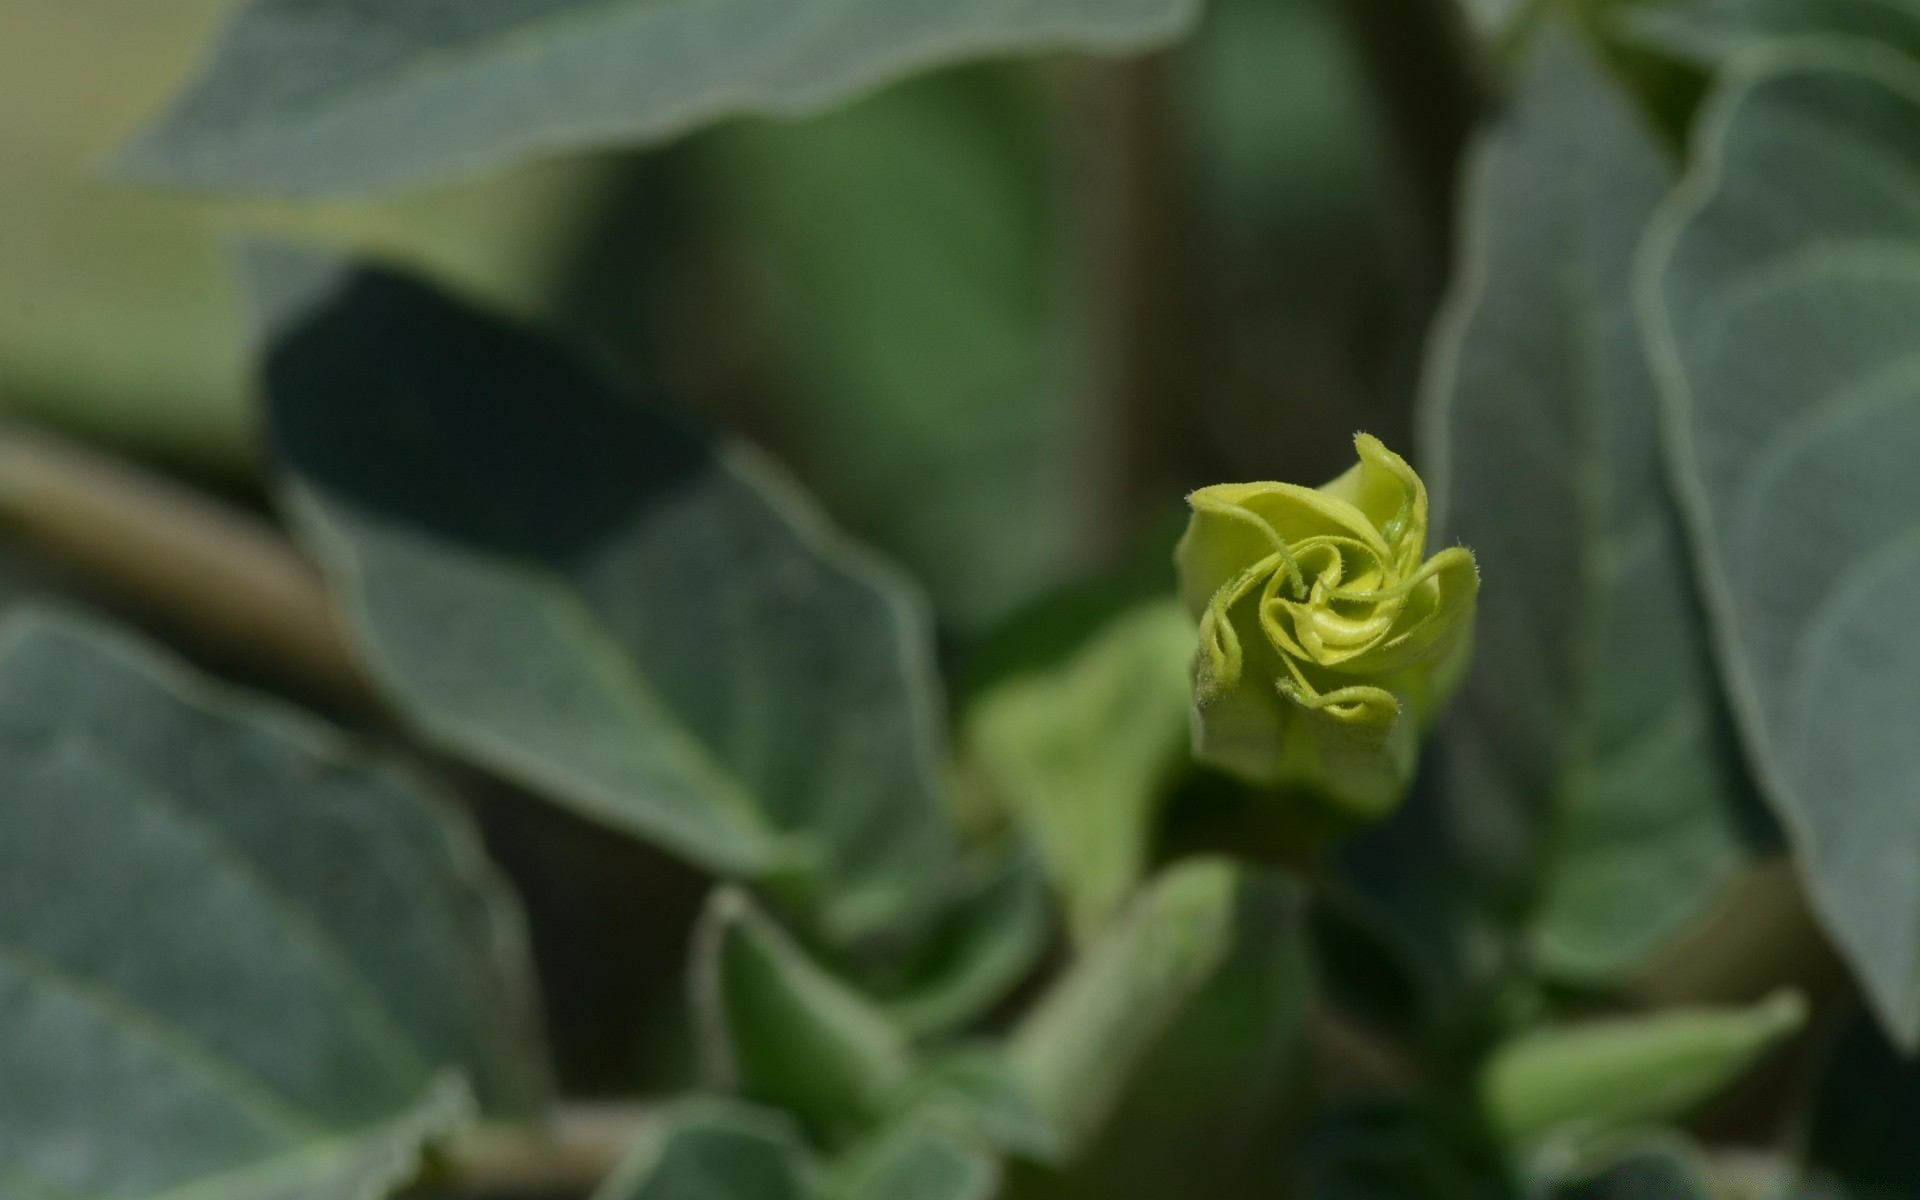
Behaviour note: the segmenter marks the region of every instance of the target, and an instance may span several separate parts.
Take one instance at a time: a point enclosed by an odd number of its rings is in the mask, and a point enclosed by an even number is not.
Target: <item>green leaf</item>
[[[413,282],[375,271],[356,275],[287,322],[267,361],[272,428],[294,514],[339,592],[351,631],[391,703],[433,742],[612,826],[655,840],[713,870],[778,881],[838,938],[851,939],[928,915],[957,877],[953,841],[942,807],[941,708],[927,616],[915,590],[840,536],[776,469],[741,446],[712,443],[655,410],[626,403],[547,343]]]
[[[1723,1193],[1715,1185],[1703,1156],[1684,1136],[1670,1131],[1660,1134],[1635,1138],[1627,1144],[1584,1157],[1576,1166],[1558,1165],[1528,1193],[1546,1200],[1712,1200]]]
[[[987,853],[971,864],[971,878],[927,932],[921,946],[893,977],[862,979],[892,1020],[915,1037],[949,1032],[969,1024],[1001,1001],[1033,968],[1049,945],[1053,929],[1050,895],[1031,852],[1022,846]]]
[[[1216,1200],[1271,1200],[1279,1180],[1296,1168],[1296,1126],[1314,1102],[1306,1015],[1315,977],[1306,928],[1306,890],[1284,876],[1243,873],[1235,881],[1227,949],[1159,1031],[1146,1031],[1128,1053],[1137,1056],[1107,1114],[1066,1167],[1059,1196],[1107,1200],[1156,1200],[1190,1194]]]
[[[185,184],[287,192],[364,189],[431,174],[470,173],[525,155],[613,142],[657,142],[719,118],[744,113],[795,115],[813,112],[913,70],[974,56],[1074,47],[1119,53],[1170,40],[1186,30],[1198,7],[1190,0],[855,0],[713,0],[700,4],[636,0],[389,0],[373,9],[349,0],[253,0],[240,11],[196,81],[163,121],[126,151],[121,167],[139,177]]]
[[[1920,1064],[1902,1055],[1863,1012],[1851,1015],[1833,1038],[1813,1091],[1804,1149],[1809,1174],[1829,1185],[1828,1189],[1809,1189],[1808,1194],[1843,1196],[1858,1200],[1891,1200],[1920,1193]]]
[[[1618,21],[1629,33],[1684,59],[1709,68],[1723,64],[1739,53],[1785,38],[1818,35],[1852,36],[1879,41],[1911,53],[1920,53],[1920,6],[1909,0],[1666,0],[1660,3],[1619,6]]]
[[[919,1065],[905,1035],[870,1001],[822,968],[735,888],[716,892],[697,933],[692,981],[694,1006],[709,1082],[728,1091],[791,1110],[829,1139],[843,1140],[881,1119]]]
[[[636,1143],[616,1171],[593,1194],[592,1200],[812,1200],[810,1155],[790,1122],[780,1114],[725,1100],[700,1098],[681,1101],[666,1110]]]
[[[1018,1078],[1000,1045],[969,1045],[945,1054],[923,1070],[895,1105],[898,1110],[935,1125],[961,1128],[1006,1154],[1041,1162],[1057,1161],[1062,1155],[1060,1138]]]
[[[908,1120],[881,1131],[869,1143],[855,1149],[840,1167],[838,1180],[828,1191],[833,1200],[992,1200],[999,1190],[1000,1166],[992,1156],[968,1143],[918,1121]]]
[[[1645,223],[1672,181],[1661,147],[1620,86],[1609,80],[1565,26],[1554,21],[1538,31],[1503,113],[1476,149],[1468,176],[1465,262],[1433,341],[1422,416],[1447,540],[1472,546],[1484,576],[1474,668],[1448,723],[1453,784],[1474,802],[1530,815],[1541,827],[1545,859],[1527,937],[1541,966],[1560,975],[1596,983],[1620,978],[1702,917],[1745,860],[1736,804],[1744,786],[1689,572],[1680,519],[1663,481],[1657,438],[1658,399],[1633,326],[1629,269]]]
[[[1680,1117],[1734,1081],[1785,1036],[1798,1030],[1806,1019],[1806,1004],[1797,993],[1782,993],[1745,1009],[1676,1010],[1527,1031],[1496,1048],[1480,1070],[1480,1097],[1488,1124],[1511,1145],[1526,1146],[1551,1133],[1589,1137],[1611,1130]]]
[[[1072,1159],[1062,1195],[1158,1197],[1187,1180],[1206,1195],[1236,1196],[1248,1186],[1267,1196],[1284,1150],[1283,1115],[1294,1099],[1291,1084],[1310,971],[1306,961],[1299,890],[1284,880],[1246,874],[1225,862],[1202,860],[1171,867],[1110,924],[1011,1035],[1008,1052],[1013,1071]]]
[[[846,110],[801,125],[739,124],[713,131],[695,149],[696,170],[715,195],[717,233],[752,274],[772,343],[768,436],[832,510],[924,580],[944,617],[975,631],[1063,578],[1085,557],[1088,424],[1075,398],[1088,390],[1069,306],[1069,255],[1044,95],[1030,76],[1007,68],[977,68],[912,81]],[[736,299],[711,316],[731,328],[742,323]]]
[[[965,738],[970,764],[1035,841],[1078,935],[1084,939],[1129,895],[1146,867],[1158,801],[1174,773],[1188,761],[1190,686],[1187,675],[1195,640],[1193,623],[1175,602],[1142,606],[1106,624],[1068,661],[1044,672],[1013,677],[977,699],[965,718]]]
[[[355,760],[333,734],[297,714],[222,691],[131,639],[76,617],[26,609],[0,622],[0,1013],[0,1195],[149,1197],[194,1188],[236,1197],[378,1196],[413,1174],[421,1145],[472,1118],[474,1093],[494,1112],[528,1114],[546,1098],[545,1065],[533,1025],[532,970],[509,902],[469,827],[400,774]]]
[[[1172,868],[1139,897],[1037,1005],[1014,1034],[1009,1051],[1015,1073],[1071,1147],[1095,1132],[1122,1095],[1133,1069],[1223,959],[1230,947],[1238,872],[1225,862],[1205,861]]]
[[[1651,230],[1639,280],[1642,321],[1663,393],[1668,447],[1705,588],[1730,697],[1763,790],[1786,827],[1817,911],[1897,1041],[1920,1045],[1920,810],[1914,801],[1920,756],[1912,719],[1920,704],[1920,474],[1920,112],[1920,73],[1901,59],[1857,47],[1784,51],[1744,59],[1699,118],[1694,167]]]

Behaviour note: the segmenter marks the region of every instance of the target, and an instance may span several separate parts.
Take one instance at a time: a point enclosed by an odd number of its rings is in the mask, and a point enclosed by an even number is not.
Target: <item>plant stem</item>
[[[49,433],[8,423],[0,426],[0,527],[37,552],[131,602],[206,647],[286,677],[328,699],[360,708],[372,705],[370,691],[336,624],[319,573],[271,523],[158,474]]]
[[[577,1104],[563,1106],[539,1126],[484,1125],[457,1135],[440,1147],[435,1169],[428,1181],[434,1191],[466,1196],[536,1196],[581,1195],[593,1191],[606,1179],[653,1120],[653,1109],[640,1104]]]

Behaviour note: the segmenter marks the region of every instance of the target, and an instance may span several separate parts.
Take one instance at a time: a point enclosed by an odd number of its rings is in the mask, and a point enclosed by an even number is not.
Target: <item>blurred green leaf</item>
[[[1238,872],[1226,862],[1204,861],[1173,867],[1136,900],[1024,1019],[1009,1045],[1014,1072],[1072,1148],[1095,1133],[1122,1097],[1132,1072],[1230,950]]]
[[[1854,36],[1880,41],[1910,53],[1920,53],[1920,7],[1909,0],[1664,0],[1660,2],[1616,5],[1618,22],[1631,33],[1683,59],[1705,67],[1719,66],[1738,53],[1784,38],[1814,35]]]
[[[1640,278],[1640,313],[1663,393],[1668,448],[1693,538],[1728,689],[1761,785],[1787,829],[1816,909],[1897,1041],[1920,1045],[1920,811],[1913,798],[1920,758],[1912,717],[1920,708],[1920,419],[1920,69],[1859,44],[1744,57],[1698,120],[1693,168],[1650,232]]]
[[[837,1181],[828,1189],[832,1200],[991,1200],[998,1192],[1000,1173],[998,1162],[986,1152],[944,1132],[912,1119],[882,1130],[869,1143],[855,1149],[839,1167]]]
[[[1427,447],[1447,537],[1471,547],[1482,566],[1482,611],[1473,672],[1449,723],[1451,782],[1476,804],[1500,803],[1539,822],[1545,851],[1527,940],[1545,970],[1590,983],[1617,980],[1703,916],[1746,859],[1735,808],[1744,784],[1691,581],[1679,517],[1664,485],[1657,441],[1657,397],[1633,325],[1628,272],[1645,223],[1672,180],[1660,146],[1621,87],[1609,79],[1565,26],[1554,21],[1534,37],[1508,105],[1477,148],[1469,175],[1465,262],[1437,330],[1424,397]]]
[[[738,256],[772,335],[773,396],[764,415],[775,443],[837,514],[925,580],[943,616],[974,630],[1061,579],[1081,556],[1090,437],[1081,414],[1086,387],[1066,295],[1067,241],[1057,206],[1057,161],[1046,135],[1049,115],[1035,80],[1008,69],[972,69],[913,81],[846,110],[799,125],[748,123],[719,129],[698,144],[698,177],[716,197],[718,233]],[[714,316],[738,326],[739,313]]]
[[[725,1100],[700,1098],[680,1101],[661,1114],[629,1151],[619,1168],[593,1193],[592,1200],[813,1200],[810,1155],[790,1122],[780,1114]]]
[[[1305,929],[1306,889],[1284,877],[1242,872],[1235,881],[1227,949],[1159,1031],[1117,1036],[1111,1052],[1119,1052],[1120,1036],[1138,1039],[1124,1052],[1135,1061],[1105,1116],[1045,1196],[1055,1200],[1163,1200],[1167,1196],[1194,1194],[1214,1200],[1269,1200],[1297,1160],[1296,1125],[1314,1102],[1306,1014],[1316,978]]]
[[[842,1140],[879,1121],[919,1065],[904,1033],[865,997],[823,970],[740,891],[725,887],[714,895],[697,934],[692,980],[694,1006],[710,1083],[745,1097],[791,1110],[829,1139]]]
[[[1020,0],[1013,4],[958,0],[867,0],[835,6],[824,0],[720,0],[699,4],[633,0],[390,0],[372,9],[353,0],[251,0],[235,18],[197,78],[166,118],[125,151],[121,169],[140,177],[190,185],[291,193],[369,189],[427,175],[465,173],[558,148],[662,140],[723,117],[744,113],[793,115],[816,111],[913,70],[969,57],[1067,47],[1116,52],[1142,48],[1179,36],[1195,16],[1193,0]]]
[[[615,174],[606,161],[557,161],[490,179],[442,186],[373,203],[322,206],[211,204],[137,189],[99,177],[98,158],[160,99],[217,14],[215,0],[184,0],[158,5],[139,0],[18,0],[8,6],[0,46],[0,226],[15,232],[0,239],[0,408],[212,475],[235,478],[254,469],[253,421],[244,386],[244,305],[228,247],[235,230],[270,230],[408,263],[523,312],[547,312],[584,220],[596,212]],[[77,86],[74,64],[86,64],[86,85]]]
[[[942,809],[940,700],[927,617],[914,589],[840,536],[773,466],[739,446],[716,445],[651,409],[625,403],[549,344],[411,281],[365,272],[319,292],[282,327],[266,367],[275,445],[283,460],[293,512],[340,592],[351,630],[392,703],[432,741],[612,826],[654,839],[711,869],[772,880],[813,912],[834,938],[852,940],[930,916],[957,880],[953,840]]]
[[[1724,1194],[1713,1181],[1697,1149],[1677,1132],[1637,1137],[1628,1143],[1584,1158],[1579,1163],[1554,1170],[1550,1178],[1539,1180],[1529,1193],[1545,1200],[1712,1200]]]
[[[1024,846],[980,856],[952,903],[929,929],[919,951],[910,957],[892,977],[864,979],[894,1023],[916,1037],[947,1032],[965,1026],[998,1003],[1030,972],[1047,947],[1053,930],[1051,898],[1033,856]]]
[[[1893,1046],[1865,1013],[1855,1013],[1840,1027],[1830,1046],[1813,1089],[1803,1151],[1810,1176],[1827,1184],[1827,1190],[1813,1189],[1813,1195],[1840,1195],[1859,1200],[1888,1200],[1920,1194],[1920,1065]]]
[[[1008,1049],[1014,1071],[1060,1138],[1069,1162],[1032,1194],[1049,1197],[1152,1198],[1187,1187],[1210,1196],[1269,1195],[1288,1149],[1285,1114],[1297,1102],[1295,1065],[1309,980],[1299,890],[1284,880],[1247,874],[1223,862],[1202,860],[1171,867],[1118,916],[1013,1032]]]
[[[545,1063],[533,1022],[532,970],[511,905],[471,829],[398,773],[357,762],[330,732],[292,712],[219,690],[130,638],[76,617],[27,609],[0,626],[0,1010],[0,1191],[12,1195],[158,1196],[199,1188],[234,1197],[380,1196],[415,1173],[420,1146],[473,1118],[472,1092],[497,1113],[527,1114],[545,1100]]]
[[[1784,1037],[1798,1030],[1806,1018],[1806,1004],[1797,993],[1781,993],[1745,1009],[1674,1010],[1527,1031],[1496,1048],[1480,1070],[1480,1097],[1489,1125],[1511,1144],[1521,1148],[1551,1134],[1587,1138],[1612,1130],[1679,1117],[1725,1088]]]
[[[1173,600],[1134,609],[1105,625],[1068,661],[1047,671],[1013,677],[978,698],[964,717],[970,765],[1035,840],[1079,937],[1090,937],[1106,917],[1127,898],[1147,866],[1157,802],[1174,772],[1188,760],[1190,686],[1187,674],[1196,639],[1193,623]]]
[[[933,1061],[910,1086],[899,1102],[898,1109],[939,1126],[962,1128],[1009,1155],[1045,1162],[1055,1161],[1062,1154],[1058,1134],[1036,1106],[999,1045],[966,1045]]]
[[[1505,1163],[1484,1160],[1475,1147],[1462,1147],[1445,1118],[1454,1115],[1441,1104],[1423,1107],[1406,1101],[1378,1101],[1330,1105],[1317,1114],[1287,1175],[1296,1185],[1294,1194],[1318,1200],[1512,1200],[1513,1190]]]

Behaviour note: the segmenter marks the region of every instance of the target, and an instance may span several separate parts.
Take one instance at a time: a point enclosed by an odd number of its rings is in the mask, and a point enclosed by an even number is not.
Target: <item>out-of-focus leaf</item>
[[[1174,601],[1134,609],[1107,624],[1070,660],[1048,671],[1010,678],[976,700],[964,719],[969,762],[1037,844],[1078,935],[1086,939],[1129,894],[1146,868],[1157,802],[1172,773],[1188,760],[1190,686],[1187,673],[1196,639],[1192,622]]]
[[[789,1120],[781,1114],[730,1101],[702,1098],[678,1102],[653,1122],[616,1170],[593,1195],[592,1200],[811,1200],[815,1194],[810,1181],[812,1165],[808,1151]]]
[[[1601,982],[1621,977],[1704,914],[1745,860],[1736,806],[1744,784],[1689,573],[1680,519],[1663,481],[1657,438],[1658,399],[1634,329],[1628,273],[1645,223],[1672,180],[1660,146],[1623,91],[1557,21],[1535,35],[1512,95],[1472,159],[1464,261],[1433,346],[1424,399],[1428,458],[1447,537],[1472,547],[1484,577],[1473,673],[1449,721],[1451,782],[1477,804],[1500,804],[1540,822],[1545,858],[1528,938],[1541,965],[1560,975]]]
[[[1164,1195],[1177,1176],[1210,1195],[1230,1196],[1247,1187],[1270,1189],[1285,1145],[1282,1115],[1292,1101],[1293,1063],[1310,972],[1304,956],[1299,895],[1286,881],[1248,875],[1223,862],[1202,860],[1171,867],[1117,917],[1013,1033],[1009,1049],[1013,1071],[1059,1136],[1069,1163],[1039,1195],[1116,1197]]]
[[[839,5],[817,0],[393,0],[371,7],[349,0],[251,0],[237,15],[197,79],[164,120],[125,151],[121,168],[139,177],[192,185],[284,192],[360,190],[432,174],[463,173],[563,147],[662,140],[718,118],[744,113],[797,114],[815,111],[915,69],[974,56],[1073,47],[1114,52],[1141,48],[1178,36],[1197,11],[1193,0],[863,0]]]
[[[1712,68],[1742,51],[1784,38],[1811,35],[1855,36],[1883,42],[1910,53],[1920,54],[1920,6],[1909,0],[1663,0],[1655,3],[1616,5],[1618,21],[1632,34],[1682,58]]]
[[[1204,861],[1173,867],[1140,896],[1037,1005],[1013,1036],[1010,1053],[1016,1077],[1027,1087],[1042,1112],[1074,1147],[1096,1131],[1121,1097],[1135,1067],[1222,960],[1230,948],[1238,871],[1224,862]]]
[[[356,273],[285,319],[266,366],[275,446],[283,460],[293,512],[337,587],[352,631],[389,698],[428,738],[593,818],[656,840],[712,869],[776,880],[837,938],[851,939],[920,918],[945,901],[956,867],[940,782],[940,702],[925,611],[912,587],[842,538],[775,468],[740,447],[715,444],[648,408],[626,403],[548,344],[422,286],[381,272]]]
[[[1057,1132],[1040,1112],[999,1047],[965,1046],[931,1062],[898,1101],[900,1110],[941,1125],[966,1129],[985,1142],[1010,1155],[1045,1162],[1057,1160],[1062,1153]]]
[[[213,475],[235,477],[254,469],[253,422],[244,384],[244,307],[231,262],[229,240],[237,230],[272,231],[405,262],[524,313],[547,313],[584,220],[596,212],[615,174],[604,161],[557,161],[499,176],[353,205],[214,205],[135,189],[100,178],[97,159],[160,101],[221,6],[206,0],[153,4],[140,0],[24,0],[8,7],[0,47],[0,226],[17,233],[0,239],[0,408]],[[87,85],[75,86],[75,63],[87,64]]]
[[[1092,438],[1079,419],[1086,390],[1067,309],[1066,250],[1054,202],[1057,178],[1042,94],[1029,77],[1004,69],[974,69],[914,81],[841,112],[795,127],[753,122],[717,130],[699,144],[700,180],[715,190],[720,231],[748,269],[772,336],[773,397],[764,416],[775,444],[837,515],[924,580],[944,617],[976,629],[1060,580],[1081,559]]]
[[[0,624],[0,1024],[0,1194],[147,1197],[200,1188],[236,1197],[379,1196],[413,1174],[421,1145],[474,1116],[473,1094],[496,1112],[526,1114],[545,1099],[545,1064],[532,1023],[531,968],[508,902],[471,829],[397,773],[355,762],[331,734],[294,713],[222,692],[128,638],[76,617],[26,610]]]
[[[1829,1190],[1815,1192],[1866,1200],[1888,1200],[1920,1194],[1920,1066],[1890,1043],[1863,1012],[1846,1021],[1830,1049],[1814,1092],[1804,1151],[1810,1176],[1828,1183]]]
[[[1780,1039],[1800,1028],[1806,1017],[1806,1003],[1795,993],[1781,993],[1749,1008],[1679,1010],[1538,1029],[1518,1035],[1496,1049],[1481,1068],[1480,1095],[1488,1124],[1513,1146],[1525,1146],[1551,1133],[1587,1137],[1613,1129],[1679,1117],[1735,1080]]]
[[[1305,932],[1305,889],[1282,877],[1243,873],[1236,881],[1227,947],[1208,974],[1159,1032],[1146,1035],[1136,1052],[1139,1057],[1106,1116],[1046,1195],[1053,1200],[1155,1200],[1188,1193],[1216,1200],[1268,1200],[1295,1160],[1295,1124],[1312,1104],[1305,1051],[1306,1013],[1315,974]]]
[[[1920,803],[1914,803],[1920,756],[1912,719],[1920,705],[1920,325],[1920,72],[1903,59],[1862,44],[1745,56],[1698,119],[1693,168],[1650,232],[1640,278],[1640,313],[1664,399],[1669,454],[1691,532],[1729,694],[1761,786],[1786,828],[1817,911],[1897,1041],[1920,1045]]]
[[[692,975],[693,999],[710,1084],[792,1111],[830,1138],[846,1138],[880,1119],[918,1066],[906,1036],[869,1000],[821,968],[741,892],[727,887],[716,893],[701,923]]]
[[[999,1163],[987,1152],[934,1127],[909,1119],[880,1131],[869,1143],[856,1147],[839,1167],[834,1184],[828,1189],[831,1200],[992,1200],[1000,1185]]]
[[[1698,1152],[1682,1135],[1671,1133],[1635,1138],[1628,1144],[1586,1157],[1574,1166],[1556,1168],[1549,1178],[1537,1180],[1528,1193],[1544,1200],[1712,1200],[1720,1194]]]
[[[1023,847],[988,856],[974,866],[974,877],[928,930],[922,946],[891,979],[867,981],[892,1020],[915,1037],[948,1032],[966,1025],[1000,1002],[1032,969],[1047,947],[1053,928],[1051,900],[1034,856]]]
[[[1332,1106],[1321,1113],[1308,1130],[1287,1176],[1295,1183],[1294,1194],[1321,1200],[1510,1200],[1513,1193],[1507,1163],[1457,1144],[1459,1137],[1436,1118],[1443,1115],[1406,1102],[1376,1101],[1356,1105]]]

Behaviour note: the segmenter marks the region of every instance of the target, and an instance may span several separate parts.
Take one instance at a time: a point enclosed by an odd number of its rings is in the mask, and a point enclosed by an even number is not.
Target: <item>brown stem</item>
[[[587,1194],[604,1182],[653,1120],[653,1109],[635,1104],[565,1105],[538,1126],[488,1125],[459,1134],[440,1147],[427,1183],[434,1191],[472,1197],[538,1197]]]
[[[47,432],[9,424],[0,427],[0,527],[34,550],[137,605],[210,649],[239,656],[333,700],[363,707],[371,703],[367,685],[337,626],[318,572],[274,525],[164,477]]]
[[[1090,359],[1096,437],[1104,440],[1092,457],[1101,476],[1094,491],[1099,508],[1092,528],[1115,549],[1140,516],[1183,490],[1191,440],[1184,411],[1189,295],[1180,180],[1184,178],[1173,121],[1171,60],[1164,54],[1124,60],[1091,60],[1079,66],[1074,110],[1079,125],[1068,152],[1082,263],[1083,310],[1090,314],[1086,353]]]

